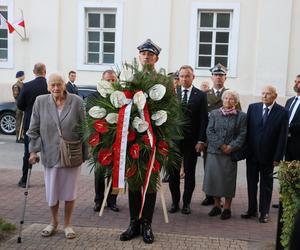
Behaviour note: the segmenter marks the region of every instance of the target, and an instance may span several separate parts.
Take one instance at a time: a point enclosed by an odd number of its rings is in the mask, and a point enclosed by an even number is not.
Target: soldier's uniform
[[[23,115],[23,111],[22,111],[17,108],[16,109],[16,142],[23,142],[24,138],[23,131],[24,130],[20,131],[22,120]],[[23,86],[23,82],[19,79],[18,80],[12,87],[12,93],[16,103],[21,90]],[[25,75],[23,71],[18,71],[16,74],[16,78],[19,78]],[[21,136],[20,134],[21,133]]]

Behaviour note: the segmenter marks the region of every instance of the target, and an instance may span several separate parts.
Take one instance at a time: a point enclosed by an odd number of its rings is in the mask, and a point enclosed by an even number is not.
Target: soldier
[[[23,113],[24,112],[17,108],[16,109],[16,141],[17,143],[21,143],[24,141],[23,130],[22,126],[21,125],[22,121]],[[18,71],[16,74],[17,81],[12,87],[12,93],[16,103],[21,90],[23,86],[23,82],[25,78],[25,76],[24,71]]]

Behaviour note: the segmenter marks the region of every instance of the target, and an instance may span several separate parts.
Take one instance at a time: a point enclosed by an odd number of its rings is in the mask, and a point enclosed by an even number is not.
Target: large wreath
[[[162,169],[167,172],[170,172],[172,168],[177,167],[180,161],[176,145],[176,141],[181,140],[181,135],[180,130],[182,117],[181,109],[173,88],[172,79],[147,67],[140,71],[137,65],[124,64],[119,80],[112,84],[106,81],[102,80],[97,84],[97,94],[87,99],[86,103],[87,113],[87,134],[86,138],[91,149],[91,155],[90,164],[95,168],[108,176],[113,178],[113,190],[125,188],[122,184],[122,170],[124,178],[128,182],[130,190],[141,190],[141,186],[147,191],[155,190],[159,183],[159,174]]]

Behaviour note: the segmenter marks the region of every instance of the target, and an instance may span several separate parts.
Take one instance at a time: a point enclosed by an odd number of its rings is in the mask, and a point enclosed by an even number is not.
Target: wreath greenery
[[[118,120],[118,114],[122,105],[117,105],[113,98],[116,92],[122,96],[122,92],[127,96],[133,95],[142,90],[145,97],[151,120],[151,124],[156,140],[156,149],[155,160],[152,173],[150,178],[148,191],[155,190],[159,183],[159,174],[160,170],[170,172],[172,168],[179,166],[181,161],[175,142],[181,139],[182,114],[180,106],[175,94],[172,79],[147,67],[140,71],[137,64],[124,64],[124,70],[126,71],[127,79],[122,79],[112,84],[104,82],[98,84],[98,92],[86,100],[87,117],[86,122],[87,131],[85,137],[91,149],[90,165],[94,168],[109,177],[112,175],[115,150],[114,146],[116,135]],[[145,176],[147,169],[147,165],[150,159],[151,151],[147,130],[140,132],[134,124],[134,120],[139,118],[144,119],[141,115],[141,111],[135,102],[131,109],[127,140],[126,163],[126,178],[131,190],[139,190],[144,183]],[[166,91],[156,92],[163,98],[151,98],[150,90],[154,88],[155,85]],[[153,120],[153,115],[163,109],[164,120],[163,118],[159,124],[158,120]]]
[[[278,173],[278,177],[280,185],[280,199],[282,203],[283,209],[283,214],[281,219],[283,223],[281,238],[281,243],[284,249],[289,249],[290,236],[292,232],[296,214],[298,208],[300,204],[300,161],[296,161],[288,162],[284,161],[280,163]]]

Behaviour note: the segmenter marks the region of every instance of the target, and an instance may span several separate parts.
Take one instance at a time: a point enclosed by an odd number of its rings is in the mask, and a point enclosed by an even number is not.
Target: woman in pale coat
[[[236,106],[239,102],[239,96],[235,91],[227,90],[222,94],[223,105],[220,109],[214,110],[210,113],[209,122],[207,129],[207,138],[208,144],[203,189],[206,194],[214,197],[214,208],[209,212],[209,216],[216,216],[221,214],[221,219],[229,219],[231,216],[231,207],[232,199],[235,195],[237,171],[237,162],[231,161],[230,153],[237,150],[243,146],[246,138],[247,129],[246,114],[236,109]],[[224,211],[221,210],[221,197],[225,197]]]
[[[38,96],[34,104],[29,130],[27,133],[30,139],[29,148],[30,156],[29,160],[30,164],[34,164],[39,161],[39,157],[36,153],[41,152],[41,160],[44,167],[44,175],[45,181],[46,197],[52,216],[50,224],[41,232],[42,236],[47,237],[52,235],[56,232],[59,221],[58,220],[59,201],[65,201],[64,231],[66,239],[71,239],[77,237],[71,226],[71,219],[74,207],[76,196],[78,180],[80,173],[80,166],[64,168],[60,166],[59,144],[60,140],[58,126],[61,126],[62,135],[65,140],[73,141],[82,139],[81,127],[84,117],[84,113],[83,104],[81,98],[76,95],[67,93],[63,78],[57,74],[53,74],[49,76],[48,85],[48,89],[51,94]]]

